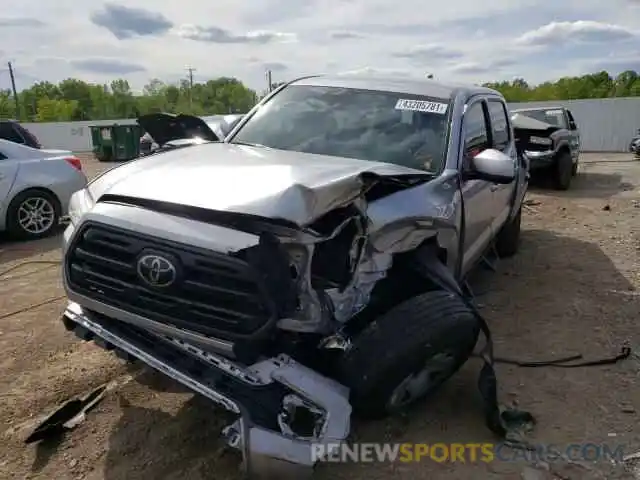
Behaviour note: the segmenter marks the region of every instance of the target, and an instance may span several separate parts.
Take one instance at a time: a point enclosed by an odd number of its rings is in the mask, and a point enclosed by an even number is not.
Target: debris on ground
[[[102,385],[82,397],[69,400],[60,406],[41,423],[36,428],[24,441],[28,444],[44,440],[58,436],[69,430],[74,428],[86,418],[86,414],[92,409],[101,401],[102,401],[107,390],[107,385]]]

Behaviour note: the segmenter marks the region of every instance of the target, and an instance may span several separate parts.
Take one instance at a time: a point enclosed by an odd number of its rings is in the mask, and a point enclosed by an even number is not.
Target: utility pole
[[[191,108],[192,106],[192,102],[193,98],[192,94],[193,86],[193,73],[195,69],[191,67],[188,67],[187,69],[189,76],[189,104]]]
[[[21,120],[20,115],[19,100],[18,96],[15,82],[15,78],[12,63],[8,61],[8,66],[10,77],[12,88],[15,104],[16,112],[15,110],[16,120]]]
[[[272,92],[273,88],[272,77],[272,72],[271,70],[267,70],[266,73],[266,77],[268,85],[267,91],[268,93]]]

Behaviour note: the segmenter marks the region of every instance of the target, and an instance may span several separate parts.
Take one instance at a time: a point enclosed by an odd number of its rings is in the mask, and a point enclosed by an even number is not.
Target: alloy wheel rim
[[[18,209],[18,222],[21,228],[26,232],[32,234],[41,234],[52,228],[55,217],[55,210],[53,205],[48,199],[41,197],[30,197],[22,202]]]

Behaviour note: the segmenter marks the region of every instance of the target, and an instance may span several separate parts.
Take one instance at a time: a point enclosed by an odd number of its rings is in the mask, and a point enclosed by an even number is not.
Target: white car
[[[81,160],[67,150],[37,149],[0,139],[0,231],[7,231],[11,237],[18,239],[35,239],[49,235],[59,224],[61,217],[66,215],[70,198],[73,193],[86,187],[87,179],[82,170]]]

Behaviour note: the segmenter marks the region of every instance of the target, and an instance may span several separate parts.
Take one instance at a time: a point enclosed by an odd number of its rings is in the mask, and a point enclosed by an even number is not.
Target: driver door
[[[493,184],[483,180],[471,179],[465,179],[465,172],[469,167],[470,159],[490,146],[489,121],[486,104],[483,99],[476,99],[467,104],[463,118],[463,138],[462,157],[459,163],[462,173],[462,196],[464,204],[464,232],[462,270],[459,275],[465,276],[480,259],[488,246],[492,238],[491,226],[494,215]]]

